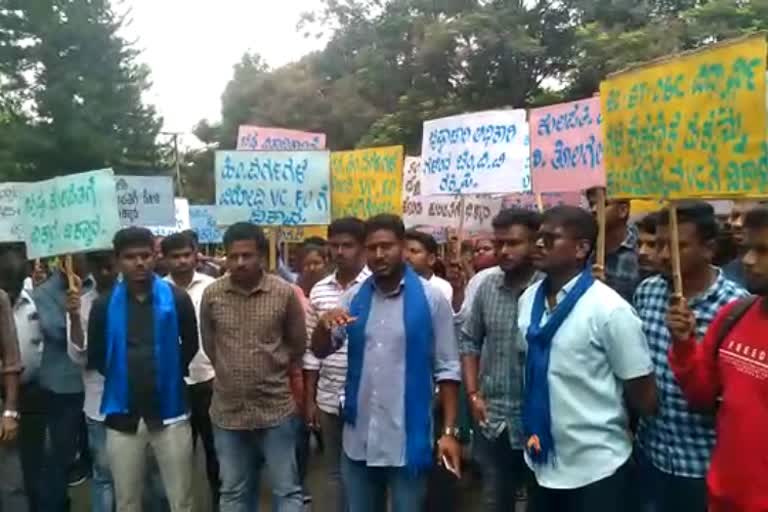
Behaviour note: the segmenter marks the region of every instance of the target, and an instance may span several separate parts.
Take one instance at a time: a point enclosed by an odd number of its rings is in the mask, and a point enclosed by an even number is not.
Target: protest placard
[[[279,228],[277,241],[280,243],[287,243],[298,244],[304,242],[305,239],[311,237],[318,237],[326,239],[328,226],[324,225],[320,225],[316,226],[288,226]]]
[[[117,204],[114,176],[111,168],[58,177],[50,180],[26,184],[24,188],[21,210],[22,226],[28,257],[32,259],[64,254],[112,248],[112,237],[120,227]]]
[[[4,183],[0,184],[0,242],[24,242],[24,236],[21,215],[22,197],[24,188],[26,183]]]
[[[480,112],[426,121],[423,126],[421,195],[497,193],[520,192],[530,190],[530,156],[529,131],[525,109]]]
[[[191,229],[197,233],[198,239],[201,244],[217,244],[222,242],[223,232],[217,225],[216,216],[216,205],[189,205],[189,214]]]
[[[237,150],[290,151],[324,150],[326,143],[326,134],[279,128],[240,125],[238,131]]]
[[[377,214],[384,213],[402,214],[402,190],[403,146],[398,146],[383,147],[331,153],[331,171],[333,191],[332,204],[333,219],[350,216],[366,219]]]
[[[329,151],[270,152],[264,151],[217,151],[215,162],[217,221],[218,225],[229,225],[242,221],[247,221],[260,225],[307,225],[328,224],[330,220],[330,204]]]
[[[413,197],[421,196],[421,178],[422,172],[421,163],[422,161],[420,157],[406,156],[404,160],[403,173],[403,188],[402,197],[404,202]]]
[[[173,179],[168,176],[115,176],[120,220],[123,226],[146,226],[150,225],[157,226],[171,225],[175,223],[174,202],[174,194]]]
[[[465,195],[463,202],[461,196],[425,196],[408,198],[404,203],[403,221],[407,228],[428,226],[442,228],[456,228],[460,225],[462,209],[464,214],[463,230],[470,232],[487,232],[492,230],[491,222],[493,218],[502,208],[502,198],[488,195]]]
[[[531,110],[529,114],[531,137],[531,169],[534,193],[580,191],[597,186],[604,187],[606,182],[603,164],[603,146],[601,129],[600,102],[598,97],[561,104]]]
[[[174,198],[174,221],[172,224],[159,226],[147,226],[155,236],[165,237],[177,233],[191,229],[190,205],[186,198]]]
[[[544,210],[551,208],[555,206],[564,205],[578,206],[584,208],[588,207],[585,197],[580,192],[563,192],[561,193],[545,193],[541,194],[541,202]],[[503,196],[503,208],[522,208],[532,210],[539,210],[537,202],[536,194],[530,193],[516,193]]]
[[[617,74],[601,83],[600,91],[608,196],[618,198],[668,198],[762,195],[768,192],[768,152],[766,148],[766,44],[764,34],[714,45],[698,51],[679,55]]]

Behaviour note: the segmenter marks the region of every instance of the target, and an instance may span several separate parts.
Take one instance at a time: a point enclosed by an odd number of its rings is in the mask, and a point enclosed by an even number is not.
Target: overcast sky
[[[197,121],[203,118],[215,120],[220,119],[221,95],[232,74],[232,68],[246,50],[259,52],[273,68],[295,60],[310,51],[321,48],[324,44],[313,39],[306,39],[295,29],[301,13],[321,6],[320,0],[113,0],[118,13],[130,9],[131,25],[124,30],[125,37],[137,41],[137,45],[143,52],[139,59],[151,67],[153,86],[147,100],[155,105],[165,120],[164,130],[188,132]]]

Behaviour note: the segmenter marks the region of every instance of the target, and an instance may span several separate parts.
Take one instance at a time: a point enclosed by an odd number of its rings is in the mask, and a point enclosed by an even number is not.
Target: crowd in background
[[[208,256],[192,231],[160,238],[137,226],[116,233],[112,250],[74,255],[70,277],[58,260],[27,261],[22,246],[4,246],[0,259],[0,340],[4,387],[0,453],[0,511],[56,512],[69,510],[68,487],[88,480],[93,512],[191,511],[194,450],[203,449],[214,508],[223,512],[258,510],[261,476],[268,476],[274,511],[297,512],[319,495],[337,512],[456,510],[461,474],[482,474],[483,510],[511,511],[521,501],[532,511],[768,511],[768,448],[764,434],[768,421],[767,313],[763,297],[768,291],[768,210],[758,203],[736,202],[730,214],[719,218],[706,202],[682,201],[677,209],[683,294],[674,294],[669,209],[632,219],[628,201],[608,200],[605,211],[605,265],[595,265],[596,220],[586,210],[562,205],[540,213],[516,209],[501,210],[493,220],[493,233],[440,247],[431,234],[405,229],[399,216],[335,219],[325,238],[310,238],[279,255],[276,273],[266,272],[270,244],[260,227],[241,222],[226,229],[221,256]],[[319,446],[325,474],[323,488],[311,489],[304,483],[312,444]],[[598,195],[591,189],[586,195],[594,214]]]

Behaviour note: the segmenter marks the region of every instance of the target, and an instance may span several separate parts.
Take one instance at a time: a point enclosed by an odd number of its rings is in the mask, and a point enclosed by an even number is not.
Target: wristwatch
[[[459,427],[453,426],[451,427],[445,427],[442,433],[443,436],[447,436],[455,438],[458,438],[460,431]]]
[[[3,418],[11,418],[17,420],[20,418],[20,414],[18,411],[12,410],[5,410],[2,415]]]

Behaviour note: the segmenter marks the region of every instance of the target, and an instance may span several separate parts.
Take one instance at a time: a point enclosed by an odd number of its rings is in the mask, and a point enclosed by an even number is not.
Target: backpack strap
[[[739,321],[756,302],[759,296],[751,295],[739,299],[730,310],[721,324],[716,334],[715,350],[715,354],[717,354],[722,344],[727,336],[733,329]]]

